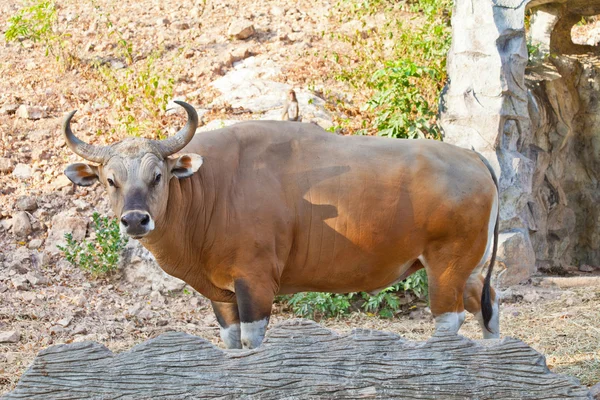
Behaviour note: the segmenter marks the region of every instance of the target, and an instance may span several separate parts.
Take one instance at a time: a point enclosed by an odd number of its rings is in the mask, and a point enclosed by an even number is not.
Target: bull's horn
[[[154,141],[162,157],[167,157],[181,150],[190,142],[194,135],[198,124],[198,116],[194,107],[182,101],[175,101],[175,103],[183,107],[187,113],[188,119],[186,124],[176,135],[161,141]]]
[[[69,113],[65,118],[63,124],[63,132],[67,144],[71,149],[75,153],[87,160],[93,162],[100,163],[104,162],[107,154],[107,150],[106,146],[94,146],[82,141],[74,135],[70,127],[70,122],[76,111],[76,110]]]

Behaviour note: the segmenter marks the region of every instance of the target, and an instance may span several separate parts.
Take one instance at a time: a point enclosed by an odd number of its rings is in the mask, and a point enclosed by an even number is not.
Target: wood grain
[[[126,353],[114,354],[101,344],[86,342],[54,346],[40,352],[13,392],[6,394],[3,399],[238,399],[355,399],[359,398],[404,399],[592,399],[589,391],[574,378],[550,373],[543,356],[519,340],[508,338],[500,340],[473,341],[457,335],[437,334],[426,342],[409,342],[393,333],[358,329],[346,335],[339,335],[308,320],[291,320],[271,327],[263,346],[253,350],[221,350],[203,339],[183,333],[170,332],[136,346]]]

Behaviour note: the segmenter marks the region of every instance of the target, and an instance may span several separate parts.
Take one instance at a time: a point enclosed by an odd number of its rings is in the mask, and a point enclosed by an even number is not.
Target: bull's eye
[[[160,181],[162,177],[162,174],[158,173],[155,177],[154,182],[155,185],[157,185]]]
[[[114,182],[111,178],[107,178],[107,182],[109,186],[115,187],[115,183]]]

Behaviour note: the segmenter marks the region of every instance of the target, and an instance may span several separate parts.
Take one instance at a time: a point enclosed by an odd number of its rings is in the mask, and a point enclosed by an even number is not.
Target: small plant
[[[124,134],[137,136],[151,128],[155,128],[154,135],[157,139],[162,137],[162,125],[160,120],[164,114],[168,101],[173,95],[175,80],[171,78],[169,69],[163,70],[158,67],[156,61],[160,55],[154,54],[147,58],[144,62],[122,70],[115,70],[107,66],[98,66],[99,76],[104,86],[103,91],[107,92],[110,105],[119,123],[119,128]]]
[[[365,25],[369,16],[381,13],[385,16],[386,23],[369,32],[346,35],[334,32],[332,36],[351,45],[351,53],[347,55],[334,54],[330,57],[339,69],[337,78],[355,88],[359,97],[367,94],[365,105],[360,108],[362,125],[354,132],[358,134],[377,134],[385,136],[407,138],[424,137],[440,139],[441,135],[437,123],[437,100],[446,82],[446,55],[450,46],[450,22],[452,3],[447,0],[410,0],[406,2],[397,2],[389,0],[344,0],[338,3],[340,24],[349,18],[360,21]],[[406,17],[407,11],[414,16],[409,21]]]
[[[303,293],[298,293],[291,296],[285,296],[284,299],[296,315],[307,318],[315,319],[323,317],[338,317],[348,313],[351,305],[350,301],[355,294],[338,294],[314,292],[307,292]]]
[[[90,242],[85,240],[79,243],[73,239],[72,234],[65,234],[65,238],[67,242],[66,246],[56,246],[63,252],[66,259],[71,263],[90,273],[95,277],[107,274],[117,270],[120,252],[124,249],[128,241],[127,237],[121,236],[117,220],[106,217],[102,217],[96,212],[92,215],[93,221],[93,229],[96,235],[95,242]]]
[[[58,29],[58,18],[56,8],[54,2],[50,0],[36,0],[30,5],[22,8],[13,16],[9,18],[8,27],[5,33],[5,38],[8,42],[13,41],[17,41],[30,40],[34,43],[41,43],[44,47],[46,56],[52,55],[56,60],[60,64],[67,68],[71,68],[76,59],[67,48],[67,44],[65,40],[65,34]]]
[[[314,292],[299,293],[289,296],[280,296],[278,301],[287,304],[297,316],[314,319],[336,317],[350,313],[352,309],[359,310],[361,306],[364,311],[370,314],[376,314],[384,318],[391,318],[401,310],[401,295],[411,293],[421,298],[427,295],[428,288],[426,271],[422,269],[413,274],[403,281],[391,287],[385,289],[375,295],[364,293],[337,294]]]

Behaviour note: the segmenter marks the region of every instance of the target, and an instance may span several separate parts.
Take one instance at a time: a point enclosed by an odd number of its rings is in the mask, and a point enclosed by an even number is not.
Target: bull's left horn
[[[155,142],[161,155],[165,158],[181,150],[190,142],[194,135],[198,124],[198,116],[196,111],[193,106],[182,101],[175,101],[175,103],[183,107],[187,113],[188,117],[186,125],[174,136],[164,140]]]
[[[75,136],[72,131],[69,123],[76,112],[76,110],[69,113],[64,120],[62,129],[67,144],[73,152],[85,159],[92,162],[101,163],[105,161],[107,153],[107,146],[95,146],[84,142]]]

